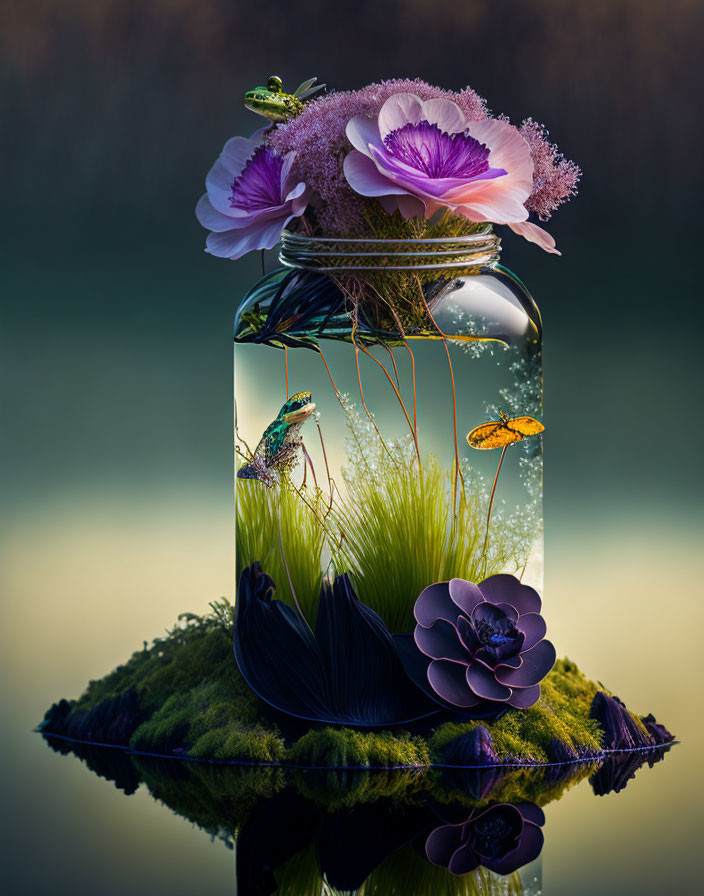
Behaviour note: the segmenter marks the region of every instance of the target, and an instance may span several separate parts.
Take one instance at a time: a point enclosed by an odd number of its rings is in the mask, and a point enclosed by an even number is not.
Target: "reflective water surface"
[[[28,734],[22,746],[36,779],[25,783],[26,803],[18,802],[23,786],[8,789],[15,822],[5,834],[10,860],[8,871],[16,893],[145,893],[315,896],[338,893],[469,896],[660,892],[667,881],[684,883],[691,869],[678,861],[682,846],[693,843],[697,833],[673,783],[685,749],[680,745],[640,753],[616,754],[601,763],[585,763],[535,769],[429,770],[350,772],[226,766],[150,758]]]

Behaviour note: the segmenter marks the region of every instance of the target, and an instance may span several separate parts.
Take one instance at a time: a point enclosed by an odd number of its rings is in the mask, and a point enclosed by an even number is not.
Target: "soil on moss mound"
[[[227,603],[217,603],[209,616],[185,615],[171,632],[135,653],[129,661],[98,681],[92,681],[79,700],[61,700],[48,710],[39,729],[44,733],[151,754],[225,762],[273,763],[322,767],[425,767],[436,764],[464,766],[500,764],[537,764],[598,757],[608,750],[649,748],[673,741],[672,735],[651,716],[637,717],[603,687],[585,678],[574,663],[560,659],[542,684],[540,701],[530,709],[510,712],[494,723],[433,720],[412,730],[359,731],[353,729],[295,724],[272,711],[252,693],[235,666],[232,650],[232,611]]]

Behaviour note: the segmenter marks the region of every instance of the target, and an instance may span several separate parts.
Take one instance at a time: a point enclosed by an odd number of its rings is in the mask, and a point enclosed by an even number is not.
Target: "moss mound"
[[[232,653],[232,607],[220,601],[208,616],[183,615],[174,629],[136,653],[126,663],[98,681],[92,681],[78,701],[60,700],[46,713],[41,731],[91,743],[122,746],[135,752],[212,761],[281,764],[312,767],[353,768],[453,766],[550,763],[597,757],[609,748],[651,746],[673,739],[650,717],[638,718],[599,685],[585,678],[574,663],[561,659],[543,682],[540,702],[525,711],[509,712],[496,722],[436,720],[412,731],[362,731],[345,728],[295,725],[274,713],[253,694],[238,672]]]

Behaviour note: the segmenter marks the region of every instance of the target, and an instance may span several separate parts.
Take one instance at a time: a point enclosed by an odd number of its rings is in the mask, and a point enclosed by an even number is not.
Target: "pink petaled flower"
[[[249,138],[234,137],[229,140],[206,178],[207,193],[202,196],[196,207],[196,215],[200,223],[212,232],[207,236],[206,251],[216,256],[234,260],[253,250],[274,247],[284,227],[295,217],[302,215],[307,205],[309,191],[304,182],[297,182],[292,173],[295,151],[281,156],[264,143],[266,127]]]
[[[362,236],[370,234],[364,219],[365,199],[350,188],[343,171],[343,160],[350,148],[345,131],[348,121],[356,115],[376,117],[385,101],[393,94],[410,92],[425,100],[441,97],[455,101],[470,120],[487,117],[484,100],[468,87],[458,92],[447,91],[419,80],[395,79],[371,84],[357,91],[333,92],[315,99],[305,105],[303,112],[288,122],[277,125],[268,138],[271,145],[281,154],[295,150],[297,154],[294,169],[322,201],[315,207],[315,217],[324,234],[331,236]]]
[[[470,121],[456,103],[444,98],[424,100],[412,93],[399,93],[387,98],[375,120],[359,114],[348,122],[346,133],[354,149],[344,159],[344,173],[349,184],[360,195],[377,198],[389,214],[397,209],[407,218],[418,216],[431,217],[442,209],[474,221],[507,224],[526,238],[555,253],[554,240],[541,228],[527,222],[528,212],[525,205],[533,188],[533,162],[529,145],[516,128],[506,121],[486,118]]]

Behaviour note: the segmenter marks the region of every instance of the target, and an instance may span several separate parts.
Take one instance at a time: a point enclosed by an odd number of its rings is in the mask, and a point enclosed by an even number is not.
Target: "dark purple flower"
[[[507,803],[496,803],[486,808],[475,809],[463,823],[444,825],[435,829],[426,840],[426,855],[433,864],[447,868],[452,874],[462,875],[470,872],[481,866],[501,875],[509,874],[539,857],[544,840],[541,828],[546,818],[541,809],[532,803],[511,804]]]
[[[546,625],[540,613],[541,601],[535,590],[522,584],[513,575],[499,574],[490,577],[478,585],[458,578],[431,585],[422,592],[415,604],[414,613],[417,623],[414,634],[415,643],[420,651],[431,660],[427,668],[427,680],[437,696],[456,707],[470,709],[488,701],[519,708],[532,706],[540,697],[540,682],[552,668],[556,658],[555,647],[545,639]]]
[[[282,157],[264,142],[266,129],[261,129],[250,138],[234,137],[227,142],[220,156],[206,178],[207,193],[202,196],[196,207],[196,214],[200,223],[211,231],[206,242],[206,251],[219,257],[235,259],[255,249],[272,248],[277,242],[284,227],[295,217],[302,215],[307,205],[308,191],[305,184],[297,181],[291,172],[296,153],[291,152]]]

